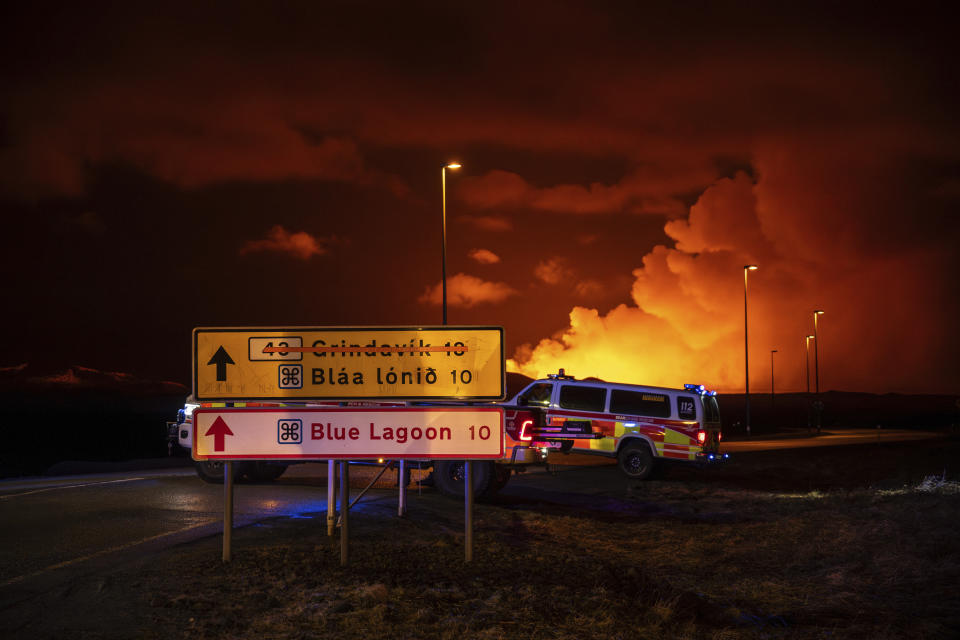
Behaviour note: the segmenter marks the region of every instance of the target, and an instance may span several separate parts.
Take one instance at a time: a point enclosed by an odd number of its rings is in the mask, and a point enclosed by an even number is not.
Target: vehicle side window
[[[560,391],[560,398],[559,403],[561,408],[586,411],[603,412],[606,399],[606,389],[602,387],[591,387],[575,385],[562,385]]]
[[[666,418],[671,416],[671,408],[668,395],[646,392],[640,392],[615,389],[611,392],[610,413]]]
[[[697,420],[695,398],[688,396],[677,396],[677,411],[679,419],[684,420]]]
[[[518,398],[518,405],[523,406],[549,406],[551,401],[552,387],[552,383],[538,383],[533,385]]]

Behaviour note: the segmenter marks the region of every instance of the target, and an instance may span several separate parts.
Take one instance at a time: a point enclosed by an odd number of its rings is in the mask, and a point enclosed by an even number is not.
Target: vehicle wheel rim
[[[459,463],[450,465],[449,470],[449,477],[453,480],[457,482],[464,482],[465,476],[465,471],[463,463]]]
[[[645,464],[642,456],[638,454],[631,454],[627,459],[627,466],[630,471],[636,473],[641,471],[645,468]]]

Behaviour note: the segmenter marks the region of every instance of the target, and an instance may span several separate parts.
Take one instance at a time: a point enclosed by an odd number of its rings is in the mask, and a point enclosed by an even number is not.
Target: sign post
[[[399,462],[398,475],[398,516],[403,517],[406,512],[406,481],[407,477],[406,470],[406,461],[402,458]]]
[[[327,536],[333,536],[335,527],[336,515],[336,493],[335,489],[336,479],[336,468],[334,460],[328,458],[327,463]]]
[[[400,399],[405,400],[456,399],[495,400],[504,398],[505,382],[502,327],[469,327],[447,326],[408,328],[311,328],[297,327],[275,328],[196,328],[193,332],[193,392],[197,400],[317,400]]]
[[[222,561],[225,563],[230,562],[232,549],[233,508],[234,504],[233,467],[233,463],[228,461],[223,464],[224,470],[224,525],[223,540]]]
[[[464,464],[465,468],[464,472],[465,486],[465,560],[466,564],[472,562],[473,554],[473,522],[472,520],[473,510],[472,469],[471,460],[466,460]]]
[[[341,512],[341,533],[340,537],[341,545],[341,566],[346,566],[348,563],[348,532],[349,510],[349,462],[341,460],[339,464],[340,466],[340,490]]]

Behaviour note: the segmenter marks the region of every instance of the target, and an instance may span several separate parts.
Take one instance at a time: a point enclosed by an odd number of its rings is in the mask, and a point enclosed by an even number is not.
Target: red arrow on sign
[[[218,416],[212,425],[205,434],[207,436],[214,435],[214,451],[219,452],[224,451],[225,437],[227,435],[233,436],[234,435],[222,417]]]

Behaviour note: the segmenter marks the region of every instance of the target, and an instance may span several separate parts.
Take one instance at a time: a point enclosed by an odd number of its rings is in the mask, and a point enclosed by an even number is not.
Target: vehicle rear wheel
[[[464,461],[460,460],[435,461],[433,475],[436,486],[444,495],[451,497],[464,497],[465,467]],[[473,462],[472,470],[473,497],[478,497],[486,493],[490,485],[493,474],[493,463],[487,461]]]
[[[216,484],[222,484],[224,481],[224,461],[217,461],[207,460],[205,461],[195,461],[194,465],[197,473],[200,478],[206,482]],[[234,463],[233,476],[234,482],[238,481],[241,475],[240,465]]]
[[[619,467],[630,479],[643,480],[649,478],[653,472],[655,463],[653,456],[649,447],[644,441],[625,444],[618,454]]]

